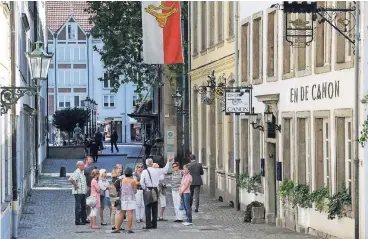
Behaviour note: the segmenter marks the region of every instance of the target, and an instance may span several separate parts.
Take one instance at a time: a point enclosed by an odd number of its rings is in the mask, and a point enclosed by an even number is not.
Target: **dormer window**
[[[67,28],[68,33],[67,31],[68,40],[76,40],[77,38],[77,28],[75,23],[68,23]]]

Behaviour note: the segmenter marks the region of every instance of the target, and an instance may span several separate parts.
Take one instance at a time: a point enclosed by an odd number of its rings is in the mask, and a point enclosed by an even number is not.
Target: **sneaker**
[[[192,225],[192,223],[188,222],[184,222],[183,224],[184,226],[188,226]]]

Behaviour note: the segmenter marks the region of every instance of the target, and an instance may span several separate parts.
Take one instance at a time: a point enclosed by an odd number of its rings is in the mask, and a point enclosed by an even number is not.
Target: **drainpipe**
[[[11,122],[11,141],[12,145],[11,149],[12,161],[12,233],[12,238],[17,238],[18,224],[18,194],[17,171],[17,152],[16,148],[17,144],[16,139],[17,141],[16,113],[16,104],[11,105],[11,114],[10,118]],[[15,6],[13,1],[10,1],[10,26],[11,38],[10,42],[11,52],[11,86],[14,87],[16,86],[16,76],[15,47],[15,40],[16,42],[15,33],[15,27],[14,10]]]
[[[38,152],[40,144],[39,139],[39,134],[44,132],[39,132],[40,126],[40,122],[42,122],[41,115],[43,115],[39,111],[41,108],[40,101],[41,103],[40,97],[41,99],[41,91],[37,89],[37,93],[34,98],[35,100],[35,105],[34,107],[37,113],[36,112],[35,119],[35,132],[34,130],[35,136],[35,157],[36,161],[35,170],[35,181],[36,185],[38,183],[39,173],[39,161],[40,163],[39,156],[39,152]],[[34,30],[34,38],[37,42],[38,38],[38,33],[37,14],[38,16],[37,9],[37,2],[34,2],[34,16],[35,16],[33,24]],[[39,82],[37,82],[41,85],[43,83]],[[37,87],[36,83],[35,81],[35,86]]]
[[[355,38],[355,57],[354,61],[355,79],[355,92],[354,119],[354,164],[355,168],[354,179],[354,192],[355,200],[354,215],[355,219],[354,221],[355,229],[355,239],[359,239],[359,231],[360,233],[359,224],[359,183],[359,176],[360,178],[359,169],[359,100],[359,64],[360,42],[360,3],[358,0],[356,3],[356,15]]]
[[[234,0],[234,22],[235,42],[234,46],[235,58],[235,67],[234,71],[235,75],[235,87],[239,87],[239,81],[238,66],[239,62],[238,45],[238,2]],[[239,144],[239,115],[234,115],[234,152],[235,168],[236,176],[238,179],[240,172],[240,165]],[[240,210],[240,203],[239,188],[240,187],[236,186],[236,190],[235,205],[236,210]]]
[[[187,29],[188,33],[187,44],[187,50],[188,48],[187,57],[188,66],[187,73],[188,79],[187,83],[188,101],[188,108],[187,106],[189,118],[190,119],[188,122],[188,147],[192,153],[194,153],[192,147],[191,149],[192,143],[192,138],[191,131],[192,125],[191,106],[191,83],[190,79],[191,65],[191,30],[190,32],[191,27],[191,23],[190,19],[191,15],[191,3],[192,2],[188,1],[188,8],[187,13],[188,11],[187,20],[188,21],[187,24],[188,24]]]

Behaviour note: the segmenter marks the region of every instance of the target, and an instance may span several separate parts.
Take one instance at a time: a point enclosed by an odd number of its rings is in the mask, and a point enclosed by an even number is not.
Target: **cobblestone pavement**
[[[83,239],[119,238],[162,238],[166,239],[197,238],[206,238],[217,239],[228,238],[271,239],[275,238],[282,239],[311,239],[316,237],[309,236],[269,225],[264,224],[254,225],[256,224],[243,223],[243,218],[244,212],[239,212],[221,202],[214,200],[202,195],[199,213],[193,213],[193,226],[187,227],[173,222],[174,218],[174,211],[171,193],[168,189],[167,202],[167,207],[165,213],[166,222],[159,222],[157,230],[145,231],[141,229],[144,224],[133,222],[133,229],[136,234],[127,234],[123,232],[119,234],[111,234],[111,225],[105,226],[98,230],[89,229],[88,226],[74,226],[74,198],[71,193],[70,187],[64,178],[42,175],[39,185],[32,192],[25,209],[19,228],[18,239],[31,239],[35,238],[40,239],[66,239],[79,238]],[[105,210],[105,217],[106,219],[109,211]],[[126,221],[122,226],[126,229]],[[101,165],[105,167],[103,159]]]

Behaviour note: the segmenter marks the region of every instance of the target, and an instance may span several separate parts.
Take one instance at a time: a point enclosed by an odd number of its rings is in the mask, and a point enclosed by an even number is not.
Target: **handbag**
[[[143,192],[144,203],[145,205],[146,206],[150,204],[158,201],[158,196],[156,190],[152,189],[153,190],[145,189]],[[145,170],[147,170],[152,184],[152,179],[150,173],[148,169]]]
[[[86,201],[86,205],[90,207],[95,207],[97,203],[97,200],[95,196],[90,196],[88,197],[87,197]]]
[[[98,150],[97,154],[99,155],[103,152],[101,150]]]

